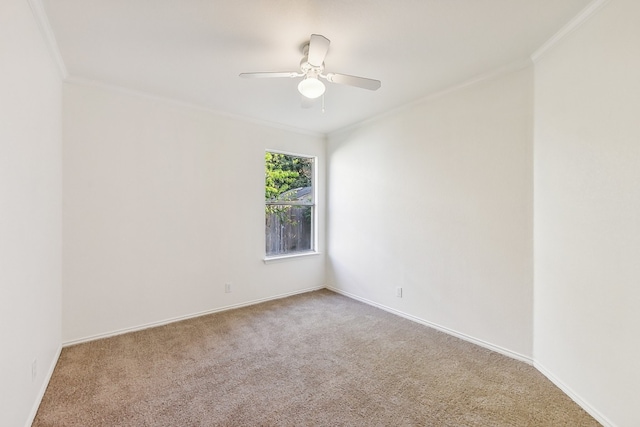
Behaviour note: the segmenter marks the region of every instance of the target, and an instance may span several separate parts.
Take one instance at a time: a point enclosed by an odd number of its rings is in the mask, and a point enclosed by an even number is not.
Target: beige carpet
[[[322,290],[75,346],[64,349],[38,412],[34,426],[387,426],[599,426],[597,422],[532,367],[434,330],[326,290]]]

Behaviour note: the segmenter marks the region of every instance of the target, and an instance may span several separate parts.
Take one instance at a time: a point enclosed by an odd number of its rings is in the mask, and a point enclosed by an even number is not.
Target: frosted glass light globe
[[[314,77],[307,77],[299,83],[298,88],[299,92],[304,96],[308,98],[313,99],[320,97],[325,91],[325,85],[316,78]]]

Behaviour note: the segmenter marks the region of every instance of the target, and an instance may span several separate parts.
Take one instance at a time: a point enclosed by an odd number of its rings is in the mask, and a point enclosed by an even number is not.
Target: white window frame
[[[265,149],[265,153],[269,152],[271,153],[312,159],[312,172],[311,176],[312,192],[312,204],[310,205],[305,203],[297,202],[281,203],[283,202],[271,203],[265,200],[264,207],[271,205],[312,206],[312,216],[311,249],[308,251],[304,251],[287,254],[282,254],[270,256],[266,255],[266,230],[263,228],[263,248],[265,248],[265,255],[263,259],[265,263],[275,262],[317,255],[319,254],[317,245],[318,239],[318,191],[317,187],[318,163],[318,157],[313,155],[297,153],[273,149]],[[266,167],[264,159],[263,155],[263,167]],[[262,184],[264,189],[265,183],[263,179]]]

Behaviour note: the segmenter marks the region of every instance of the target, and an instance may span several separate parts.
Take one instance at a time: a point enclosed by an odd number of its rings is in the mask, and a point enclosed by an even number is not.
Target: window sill
[[[319,255],[322,253],[315,251],[311,251],[309,252],[305,252],[278,256],[266,257],[262,260],[265,264],[269,264],[273,263],[286,261],[298,258],[308,257],[313,256]]]

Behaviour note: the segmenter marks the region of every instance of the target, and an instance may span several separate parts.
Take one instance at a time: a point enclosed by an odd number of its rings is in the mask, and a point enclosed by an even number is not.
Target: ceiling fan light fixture
[[[317,98],[324,94],[326,88],[324,84],[315,77],[307,76],[299,83],[298,88],[299,92],[304,96],[308,98],[313,99]]]
[[[314,100],[324,95],[326,87],[318,78],[322,78],[330,82],[345,85],[371,90],[378,90],[381,86],[381,82],[378,80],[336,73],[324,73],[325,69],[325,65],[324,61],[329,48],[330,41],[326,37],[316,34],[312,34],[308,43],[304,45],[302,52],[304,56],[300,62],[300,71],[268,72],[241,73],[239,77],[248,78],[296,78],[303,77],[303,80],[298,83],[298,90],[302,96],[302,108],[308,108],[312,103],[304,100]]]

